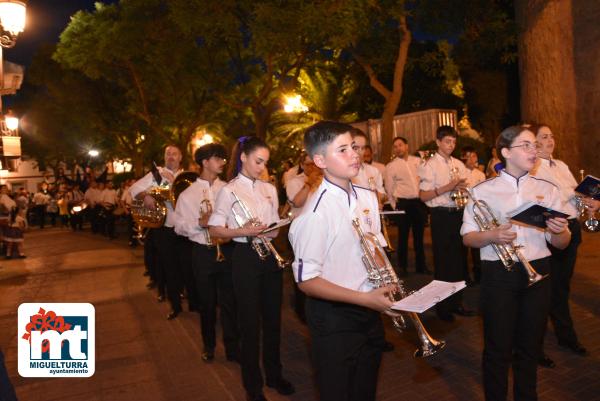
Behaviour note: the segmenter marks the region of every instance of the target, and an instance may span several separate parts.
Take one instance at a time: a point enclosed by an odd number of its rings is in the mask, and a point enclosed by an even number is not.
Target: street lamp
[[[18,34],[24,30],[26,17],[26,6],[24,2],[16,0],[0,0],[0,77],[0,115],[2,112],[1,96],[4,90],[3,52],[3,48],[11,48],[15,45]]]
[[[8,130],[11,131],[15,132],[18,128],[19,124],[19,119],[9,110],[7,114],[5,116],[5,123]]]
[[[286,103],[284,105],[284,111],[287,113],[300,113],[308,111],[308,107],[302,103],[302,99],[301,95],[294,95],[292,96],[286,96],[285,99]]]
[[[94,158],[98,156],[99,155],[99,151],[94,149],[92,149],[88,151],[88,154],[89,156]]]

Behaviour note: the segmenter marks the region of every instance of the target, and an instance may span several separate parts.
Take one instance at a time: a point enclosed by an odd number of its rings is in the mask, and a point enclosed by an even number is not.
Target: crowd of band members
[[[246,239],[278,219],[278,198],[274,187],[264,180],[269,153],[267,145],[253,138],[237,142],[227,176],[222,175],[227,155],[223,146],[213,144],[202,147],[195,153],[195,161],[200,168],[200,177],[181,194],[175,208],[167,203],[168,213],[164,227],[148,231],[145,244],[145,262],[150,279],[149,288],[157,288],[159,302],[168,299],[171,309],[166,319],[174,319],[181,313],[184,288],[190,310],[200,312],[203,348],[202,360],[209,363],[215,359],[217,309],[220,313],[226,359],[241,362],[243,383],[249,399],[263,400],[263,379],[259,365],[261,347],[267,385],[275,388],[282,394],[292,394],[294,386],[283,378],[279,349],[281,317],[281,272],[273,258],[259,259]],[[426,262],[423,240],[426,225],[430,224],[432,236],[434,278],[446,281],[471,280],[466,261],[469,250],[462,242],[463,212],[449,195],[455,190],[476,187],[487,178],[478,164],[478,156],[473,148],[462,148],[461,160],[452,157],[456,144],[456,132],[449,126],[437,130],[437,153],[425,158],[411,155],[408,141],[400,136],[393,141],[393,160],[386,165],[374,161],[366,136],[360,130],[352,129],[354,148],[361,158],[359,171],[352,184],[376,192],[380,208],[406,212],[390,218],[398,228],[397,269],[400,274],[407,274],[409,230],[412,230],[416,273],[431,274]],[[581,236],[574,210],[567,205],[570,231],[574,237],[565,251],[551,245],[552,282],[550,315],[559,344],[580,355],[587,353],[576,337],[568,305],[569,285]],[[322,181],[322,172],[307,154],[303,154],[296,165],[283,174],[281,183],[286,192],[287,205],[294,216],[300,215]],[[536,167],[528,174],[542,177],[560,194],[563,203],[572,204],[575,180],[565,164],[552,159],[553,139],[549,127],[535,127],[540,152]],[[454,321],[455,315],[474,316],[475,312],[465,308],[460,292],[436,305],[437,316],[444,321]],[[262,224],[257,227],[240,228],[231,212],[234,207],[233,192],[241,196]],[[173,145],[165,149],[165,166],[159,169],[160,179],[171,183],[181,171],[181,152]],[[143,199],[149,208],[155,201],[145,193],[158,183],[151,172],[125,190],[124,197]],[[502,378],[511,362],[502,355],[502,366],[487,374],[500,376],[499,382],[486,382],[486,398],[504,399],[506,391]],[[473,281],[480,282],[482,275],[479,247],[472,247]],[[534,396],[535,384],[532,391],[531,365],[528,365],[523,393],[514,392],[523,399]],[[497,165],[500,161],[495,154],[485,169],[489,178],[498,176]],[[304,298],[296,285],[296,310],[304,320]],[[539,356],[539,363],[552,368],[553,362],[534,350],[527,357]],[[510,341],[504,345],[518,352],[520,344]],[[203,199],[211,205],[212,215],[201,207]],[[224,260],[216,260],[219,251],[223,254]]]

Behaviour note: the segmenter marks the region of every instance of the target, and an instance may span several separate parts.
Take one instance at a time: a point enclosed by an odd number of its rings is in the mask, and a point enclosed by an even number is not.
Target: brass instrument
[[[175,207],[178,199],[181,193],[190,186],[194,183],[199,176],[197,172],[191,171],[184,171],[177,175],[171,187],[172,195],[174,200],[173,207]]]
[[[394,252],[395,250],[391,243],[387,227],[388,220],[384,215],[380,214],[380,222],[382,230],[382,233],[386,241],[387,245],[386,249],[390,252]],[[370,189],[375,192],[377,196],[379,204],[379,197],[373,177],[369,177],[368,181]]]
[[[592,233],[600,231],[600,221],[595,217],[595,213],[591,213],[588,206],[585,203],[582,196],[576,195],[575,199],[578,212],[578,219],[582,226],[582,229],[587,232],[592,232]],[[582,182],[584,179],[584,170],[580,170],[581,180]],[[597,191],[600,192],[600,188],[596,188]]]
[[[282,269],[289,265],[289,262],[284,259],[277,251],[271,242],[267,239],[263,237],[247,237],[247,239],[261,260],[265,260],[269,255],[273,255],[278,265]],[[239,198],[235,192],[231,192],[234,199],[231,209],[234,218],[239,227],[243,227],[247,225],[258,227],[261,223],[252,213],[246,204]],[[239,212],[236,210],[236,205],[239,210]]]
[[[396,289],[388,294],[390,300],[395,302],[404,298],[409,295],[405,289],[402,282],[397,276],[385,252],[381,246],[376,236],[372,233],[364,233],[360,226],[359,218],[353,219],[352,224],[359,236],[361,248],[363,252],[362,259],[367,271],[368,279],[374,287],[378,288],[393,285]],[[411,320],[417,332],[420,344],[414,354],[415,357],[428,357],[437,353],[445,347],[445,341],[439,341],[431,337],[425,328],[417,314],[413,312],[406,313]],[[404,319],[400,316],[392,318],[393,325],[400,334],[406,326]]]
[[[221,262],[225,260],[225,257],[221,250],[220,243],[218,239],[213,241],[209,233],[208,228],[205,228],[204,231],[205,239],[208,247],[216,246],[216,262]],[[200,208],[200,219],[204,218],[211,215],[213,211],[212,205],[209,199],[205,199],[201,201]]]
[[[162,226],[166,220],[167,212],[166,202],[170,202],[174,203],[173,195],[168,185],[160,185],[152,188],[145,193],[154,199],[154,208],[147,208],[144,203],[144,199],[133,199],[131,206],[131,215],[137,225],[143,228],[157,228]]]
[[[450,198],[455,202],[456,206],[460,209],[464,209],[464,208],[468,202],[469,194],[468,190],[458,189],[454,189],[450,194]],[[458,167],[452,167],[450,170],[450,180],[458,179],[460,178],[459,171]]]
[[[528,286],[531,286],[549,275],[540,275],[532,266],[528,260],[524,257],[520,250],[523,246],[512,243],[504,245],[491,243],[493,249],[506,269],[511,272],[515,263],[513,256],[516,256],[518,260],[522,263],[528,278]],[[471,191],[467,189],[469,195],[473,202],[473,217],[478,226],[481,231],[487,231],[495,229],[501,225],[497,218],[490,207],[485,201],[476,199]]]

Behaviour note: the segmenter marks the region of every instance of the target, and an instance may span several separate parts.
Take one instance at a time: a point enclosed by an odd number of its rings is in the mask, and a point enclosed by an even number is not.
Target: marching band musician
[[[353,185],[351,179],[359,173],[361,164],[351,132],[352,126],[330,121],[321,121],[309,128],[304,137],[305,148],[318,167],[323,170],[324,178],[318,188],[305,206],[305,211],[293,221],[289,234],[295,257],[293,265],[294,276],[300,288],[307,296],[306,309],[307,319],[312,341],[312,354],[321,401],[347,401],[351,400],[370,401],[375,399],[378,371],[385,343],[383,327],[380,312],[388,311],[392,304],[386,294],[391,289],[387,287],[375,289],[368,280],[367,270],[362,261],[363,253],[359,238],[352,225],[353,219],[358,218],[365,232],[374,232],[382,245],[386,242],[380,232],[379,203],[373,191]]]
[[[520,251],[523,256],[540,275],[550,273],[550,252],[547,241],[557,248],[562,249],[568,245],[570,237],[567,220],[563,218],[551,218],[547,220],[545,231],[530,227],[506,223],[506,214],[528,201],[559,211],[562,207],[558,188],[549,182],[533,177],[529,174],[536,161],[536,139],[534,134],[525,128],[514,125],[501,132],[496,143],[497,152],[505,166],[498,176],[483,182],[472,188],[472,194],[477,200],[486,202],[501,225],[483,232],[475,221],[473,199],[469,200],[465,210],[461,232],[465,246],[481,248],[482,269],[481,288],[481,300],[484,334],[484,347],[482,360],[484,391],[486,400],[503,400],[507,399],[509,367],[512,363],[514,400],[536,400],[537,363],[550,302],[551,283],[547,278],[529,286],[527,274],[520,258],[509,272],[494,250],[492,244],[512,246],[514,240],[524,246]]]
[[[352,127],[352,135],[355,142],[356,151],[361,159],[359,172],[356,176],[352,178],[352,183],[359,186],[376,191],[381,202],[386,199],[385,190],[383,184],[383,177],[379,169],[364,161],[364,155],[365,151],[368,146],[368,139],[366,135],[362,130]]]
[[[464,258],[463,244],[460,235],[460,230],[463,212],[450,197],[452,191],[466,188],[466,169],[463,163],[452,156],[456,143],[457,134],[455,129],[446,125],[441,125],[436,132],[437,153],[419,166],[418,174],[421,180],[419,187],[419,198],[428,205],[431,212],[431,239],[433,250],[433,262],[435,266],[433,275],[436,280],[455,282],[463,280]],[[436,304],[436,313],[440,319],[449,322],[454,321],[454,314],[465,316],[474,316],[476,312],[463,308],[461,291]]]
[[[179,195],[175,209],[177,216],[175,230],[178,234],[186,237],[192,242],[191,267],[195,281],[199,302],[203,348],[202,360],[208,362],[213,361],[216,343],[216,316],[218,299],[226,358],[230,361],[239,361],[239,350],[231,267],[231,259],[233,248],[231,243],[221,244],[220,249],[225,257],[224,261],[217,261],[217,249],[215,241],[208,233],[208,220],[210,216],[204,204],[208,203],[212,209],[217,196],[226,183],[218,178],[226,163],[227,154],[223,145],[211,143],[197,149],[194,156],[195,161],[200,167],[200,177]]]
[[[181,311],[180,290],[178,268],[176,260],[171,253],[176,245],[176,235],[174,231],[175,216],[172,203],[168,201],[166,202],[167,214],[164,226],[152,230],[152,234],[147,249],[156,249],[156,267],[150,266],[149,270],[158,287],[160,302],[166,285],[168,298],[171,305],[171,310],[167,316],[168,321],[176,318]],[[158,172],[161,178],[161,182],[157,182],[152,171],[148,173],[129,188],[132,198],[142,199],[146,207],[151,209],[155,208],[155,199],[145,192],[165,182],[171,185],[180,171],[182,156],[180,149],[174,145],[168,145],[165,149],[164,157],[165,167],[158,167]],[[145,260],[154,260],[153,255],[145,255]],[[155,271],[154,278],[152,271]]]
[[[450,126],[440,126],[436,133],[437,153],[419,166],[418,173],[420,180],[420,198],[429,206],[431,214],[431,231],[434,262],[434,279],[444,281],[455,282],[463,280],[464,258],[465,254],[460,235],[463,211],[450,196],[453,190],[465,189],[466,169],[463,162],[451,156],[456,146],[457,134],[454,128]],[[462,291],[436,304],[436,311],[439,318],[444,321],[454,321],[454,314],[465,316],[472,316],[476,314],[472,311],[465,309],[462,303]]]
[[[416,262],[415,267],[417,273],[432,274],[426,266],[423,239],[427,212],[426,207],[419,197],[419,182],[418,169],[421,162],[421,158],[409,154],[409,146],[407,140],[402,137],[396,137],[393,141],[393,153],[396,158],[386,165],[384,181],[387,195],[394,210],[405,211],[405,215],[398,215],[396,219],[398,226],[398,268],[406,274],[407,268],[409,232],[412,226],[413,242]]]
[[[532,175],[550,182],[557,186],[563,203],[564,211],[569,214],[568,222],[571,233],[571,241],[567,248],[561,250],[551,246],[552,257],[550,261],[551,271],[552,292],[549,317],[553,325],[556,337],[560,346],[566,348],[579,355],[584,355],[588,352],[579,342],[573,324],[569,307],[570,282],[573,275],[577,254],[577,250],[581,242],[581,227],[577,218],[578,212],[574,190],[578,183],[565,163],[552,157],[555,145],[553,133],[547,125],[534,125],[528,128],[535,134],[539,145],[538,152],[538,162],[532,171]],[[555,367],[554,362],[543,353],[539,364],[546,367]],[[589,199],[583,201],[590,204]]]
[[[270,153],[266,144],[259,137],[240,137],[234,148],[232,154],[232,161],[229,170],[231,181],[219,192],[214,210],[208,222],[210,238],[232,239],[235,244],[232,257],[232,268],[233,286],[238,308],[238,320],[241,337],[241,356],[242,378],[247,400],[256,401],[266,400],[263,391],[263,381],[259,361],[261,347],[267,387],[275,388],[280,394],[287,395],[295,392],[293,385],[283,377],[280,352],[282,286],[283,273],[272,254],[262,260],[247,239],[257,237],[269,224],[279,221],[277,192],[274,186],[259,179],[266,167]],[[235,218],[236,214],[247,220],[251,215],[257,220],[240,226]],[[277,229],[261,236],[265,242],[277,236]],[[236,200],[236,196],[245,204],[245,208]]]
[[[102,233],[112,239],[116,238],[115,233],[115,216],[113,213],[117,206],[119,200],[115,189],[114,188],[112,181],[108,181],[105,186],[100,195],[99,203],[104,210],[101,214],[102,218],[101,226],[102,228]]]

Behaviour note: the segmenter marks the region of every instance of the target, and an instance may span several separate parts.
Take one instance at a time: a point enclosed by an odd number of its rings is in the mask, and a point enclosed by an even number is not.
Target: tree
[[[211,116],[219,108],[213,95],[214,87],[220,83],[219,78],[212,75],[213,70],[206,67],[212,57],[210,48],[197,41],[195,37],[183,32],[169,16],[170,2],[163,0],[123,0],[119,4],[105,5],[98,3],[94,12],[78,12],[63,33],[54,58],[63,66],[80,71],[89,78],[95,80],[102,79],[122,91],[122,107],[135,124],[137,137],[177,144],[182,150],[185,162],[189,151],[188,144],[200,126],[211,122]]]

